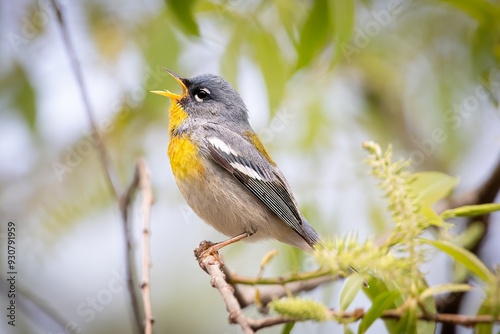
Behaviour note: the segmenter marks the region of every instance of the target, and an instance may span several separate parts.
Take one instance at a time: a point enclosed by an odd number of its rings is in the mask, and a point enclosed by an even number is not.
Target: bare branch
[[[142,225],[143,229],[142,234],[142,281],[141,288],[143,297],[144,313],[144,334],[151,334],[154,321],[152,314],[152,310],[150,288],[150,270],[151,266],[150,247],[150,211],[154,200],[150,180],[150,174],[145,162],[141,159],[136,166],[139,173],[139,184],[142,194]]]
[[[137,333],[141,333],[143,328],[144,323],[142,317],[140,298],[138,295],[137,288],[139,284],[137,281],[137,270],[134,257],[134,252],[132,230],[129,218],[129,209],[133,196],[139,185],[140,177],[139,167],[136,166],[133,179],[124,194],[121,196],[119,201],[123,227],[124,229],[124,235],[126,246],[125,262],[127,277],[127,285],[131,299],[132,309],[136,326]]]
[[[116,173],[113,166],[105,145],[103,135],[99,128],[95,119],[92,107],[89,99],[80,65],[70,37],[64,13],[56,0],[52,0],[52,4],[56,13],[57,18],[66,51],[70,60],[72,69],[76,79],[87,116],[94,136],[96,137],[97,147],[100,157],[100,161],[104,170],[109,187],[115,197],[118,199],[118,194],[120,194],[119,183],[117,182]]]
[[[226,277],[227,282],[234,286],[234,294],[240,304],[241,308],[244,308],[255,303],[255,295],[258,288],[259,294],[259,298],[262,305],[265,306],[273,300],[288,295],[288,293],[297,294],[297,293],[310,291],[321,285],[338,280],[341,276],[334,276],[330,274],[326,274],[323,276],[313,277],[315,272],[305,273],[304,277],[307,277],[309,273],[311,278],[305,278],[299,281],[290,281],[291,276],[289,277],[281,277],[281,280],[291,282],[280,285],[270,285],[258,287],[246,285],[236,285],[235,282],[234,276],[241,278],[243,277],[233,273],[232,273],[224,267],[223,271]],[[242,281],[251,281],[253,278],[246,278]],[[279,280],[279,278],[273,278],[270,280]]]
[[[431,322],[448,323],[468,327],[472,327],[478,324],[500,322],[500,317],[495,318],[489,315],[484,315],[472,316],[453,314],[426,314],[420,313],[418,315],[418,319]],[[273,317],[258,319],[248,319],[249,324],[254,331],[258,331],[260,329],[270,327],[281,324],[302,321],[281,316],[275,316]],[[366,311],[362,309],[356,309],[352,311],[335,311],[331,310],[330,315],[331,319],[339,319],[355,321],[362,319],[365,315]],[[387,310],[382,314],[381,318],[386,319],[399,319],[404,316],[404,310]]]
[[[214,256],[210,255],[200,260],[211,277],[211,285],[218,290],[224,301],[226,308],[229,313],[229,320],[233,323],[239,324],[245,334],[253,334],[254,332],[242,311],[240,305],[234,295],[234,290],[232,286],[226,282],[224,274],[221,269],[221,264],[216,260]]]
[[[479,193],[478,200],[478,204],[487,203],[493,202],[500,190],[500,158],[497,163],[489,177],[484,183],[477,193]]]
[[[325,269],[321,269],[315,271],[298,273],[294,273],[288,276],[283,276],[267,278],[259,277],[247,277],[241,276],[235,273],[231,273],[230,280],[231,284],[258,285],[281,285],[293,282],[302,281],[310,279],[332,275],[331,270]]]
[[[471,202],[467,203],[463,203],[466,201],[459,201],[451,202],[452,208],[462,205],[483,204],[493,202],[500,189],[500,159],[499,159],[493,169],[489,177],[477,190],[464,198]],[[452,298],[448,298],[445,300],[438,301],[437,306],[438,310],[452,314],[456,313],[460,310],[463,298],[466,293],[460,292],[450,294]],[[473,217],[467,221],[467,226],[468,226],[477,221],[481,221],[484,227],[484,232],[474,245],[471,246],[470,251],[477,255],[489,230],[489,219],[490,215],[486,215],[481,217]],[[441,333],[448,333],[452,334],[456,332],[456,330],[451,322],[450,324],[444,324],[441,330]],[[461,281],[465,282],[466,280]]]
[[[107,182],[112,193],[119,202],[127,250],[126,255],[126,268],[128,287],[131,300],[134,317],[136,332],[140,333],[142,330],[142,324],[139,300],[136,293],[136,289],[137,285],[134,279],[136,273],[133,255],[132,239],[128,217],[128,209],[132,195],[137,187],[138,183],[137,170],[133,181],[126,193],[119,197],[121,193],[117,180],[115,171],[108,152],[105,145],[103,135],[99,128],[95,119],[86,88],[83,76],[76,53],[72,44],[64,13],[56,0],[52,0],[52,4],[55,11],[65,47],[79,88],[86,113],[94,135],[97,139],[97,147],[99,154],[102,167],[106,177]]]
[[[253,299],[255,295],[255,287],[242,286],[234,287],[226,282],[226,277],[221,268],[221,265],[214,256],[210,255],[202,259],[198,259],[211,277],[212,286],[216,288],[220,293],[229,313],[230,322],[239,324],[246,334],[254,333],[260,329],[291,322],[304,321],[303,319],[295,319],[282,316],[277,316],[260,319],[254,319],[248,318],[242,313],[242,308],[254,303]],[[433,314],[420,312],[417,316],[420,320],[471,327],[478,324],[491,323],[500,323],[500,316],[495,317],[490,315],[484,315],[472,316],[456,314],[440,313]],[[330,275],[309,278],[302,281],[293,281],[286,286],[287,289],[294,288],[294,292],[310,290],[322,284],[329,282],[338,278]],[[348,320],[354,322],[363,318],[366,314],[366,310],[358,308],[352,311],[340,311],[330,310],[329,314],[331,320]],[[284,284],[280,286],[266,286],[261,289],[269,289],[265,292],[267,300],[266,305],[272,297],[278,298],[286,293]],[[381,318],[386,319],[401,319],[405,314],[405,308],[394,310],[387,310],[382,314]],[[234,277],[240,277],[226,271],[233,282]],[[318,272],[302,273],[311,276],[316,276],[310,273],[319,273]],[[241,281],[247,282],[252,280],[249,278]]]

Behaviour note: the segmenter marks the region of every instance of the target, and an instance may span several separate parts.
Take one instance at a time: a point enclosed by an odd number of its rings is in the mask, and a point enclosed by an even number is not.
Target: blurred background
[[[251,123],[289,180],[305,216],[323,236],[357,234],[360,240],[380,236],[390,227],[383,200],[363,163],[362,140],[375,140],[385,147],[392,142],[396,157],[412,158],[412,170],[435,170],[460,177],[455,196],[476,191],[491,174],[500,158],[500,67],[500,2],[480,0],[421,1],[329,0],[288,1],[198,0],[173,1],[59,0],[83,75],[98,127],[103,134],[122,189],[131,181],[136,160],[142,156],[150,168],[155,198],[151,219],[152,297],[156,333],[239,333],[238,327],[228,325],[226,308],[193,257],[193,250],[202,239],[217,241],[225,238],[199,220],[182,199],[173,180],[167,156],[169,101],[148,91],[180,88],[161,68],[166,67],[186,78],[208,72],[221,75],[237,89],[249,107]],[[5,248],[5,227],[8,221],[16,222],[18,287],[24,307],[18,310],[16,331],[1,320],[0,333],[105,333],[132,333],[132,317],[125,282],[124,242],[118,204],[106,181],[76,79],[50,0],[0,1],[0,184],[1,248]],[[261,258],[272,248],[280,253],[264,273],[270,276],[315,268],[313,261],[291,247],[269,241],[261,244],[237,244],[222,251],[227,267],[244,275],[257,275]],[[477,252],[488,265],[499,263],[500,216],[489,217],[490,227]],[[424,268],[430,285],[453,280],[453,268],[446,258],[437,257]],[[309,296],[337,309],[340,283],[314,291]],[[337,328],[336,324],[297,324],[292,333],[328,333]],[[140,247],[139,202],[134,202],[132,215],[135,247]],[[472,295],[461,307],[461,312],[474,314],[481,300]],[[57,312],[66,328],[62,330],[46,313]],[[351,306],[364,308],[370,304],[360,295]],[[466,222],[457,220],[456,234],[464,228]],[[6,293],[1,289],[0,304],[7,305]],[[280,333],[278,326],[262,333]],[[248,315],[258,317],[257,311],[250,309]],[[0,262],[5,268],[5,255]]]

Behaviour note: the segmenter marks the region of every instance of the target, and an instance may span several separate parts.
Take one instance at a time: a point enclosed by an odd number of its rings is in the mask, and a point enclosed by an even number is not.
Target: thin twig
[[[235,273],[231,273],[230,280],[231,284],[258,285],[281,285],[293,282],[302,281],[306,280],[320,277],[331,276],[332,274],[331,270],[325,269],[321,269],[315,271],[298,273],[294,273],[288,276],[271,277],[267,278],[263,277],[249,277],[241,276]]]
[[[417,315],[419,320],[432,322],[447,323],[468,327],[472,327],[478,324],[500,322],[500,317],[495,318],[489,315],[482,315],[472,316],[453,314],[427,314],[421,313]],[[261,329],[287,323],[303,321],[282,316],[275,316],[261,319],[249,319],[247,320],[253,330],[257,331]],[[333,319],[348,319],[354,322],[361,319],[365,316],[366,311],[362,309],[356,309],[353,311],[330,311],[330,317]],[[380,317],[384,319],[399,319],[404,316],[404,310],[386,310]]]
[[[281,277],[282,280],[290,282],[277,285],[267,284],[258,288],[256,287],[244,284],[236,284],[234,277],[242,277],[228,270],[225,265],[222,269],[226,277],[226,281],[232,285],[234,289],[234,294],[242,308],[252,305],[256,302],[255,297],[257,288],[259,292],[259,300],[263,307],[265,306],[274,299],[278,299],[289,294],[297,294],[297,293],[310,291],[324,284],[338,280],[343,277],[329,274],[323,276],[311,277],[316,275],[307,275],[318,272],[312,272],[306,273],[304,280],[296,281],[290,281],[288,277]],[[245,278],[244,281],[252,281],[252,278]],[[280,279],[276,278],[272,279],[278,281]]]
[[[134,257],[134,252],[132,230],[129,218],[129,209],[133,196],[139,185],[140,177],[139,172],[139,168],[136,166],[132,181],[123,195],[119,200],[121,217],[124,229],[124,235],[126,242],[126,261],[125,261],[127,276],[127,285],[131,299],[134,321],[136,325],[137,333],[141,333],[144,326],[141,309],[140,300],[136,289],[139,285],[135,274],[137,270]]]
[[[259,300],[262,306],[266,306],[272,301],[288,295],[289,293],[293,295],[303,292],[308,292],[322,285],[339,280],[338,276],[328,275],[330,276],[325,276],[289,283],[283,286],[279,285],[271,286],[263,286],[258,288],[259,292]],[[255,303],[255,297],[257,288],[255,287],[243,285],[235,286],[235,288],[239,293],[238,300],[242,308],[249,306]]]
[[[142,234],[142,281],[141,288],[143,297],[144,313],[144,334],[151,334],[154,321],[152,314],[152,309],[150,287],[150,270],[151,266],[150,247],[150,211],[154,200],[150,180],[150,174],[145,162],[141,159],[137,165],[137,169],[139,172],[139,184],[142,194],[142,225],[143,229]]]
[[[135,325],[137,334],[142,332],[143,324],[141,315],[139,299],[136,290],[137,285],[135,281],[136,272],[135,267],[133,246],[128,211],[132,196],[138,185],[138,177],[136,174],[132,183],[126,192],[120,196],[121,192],[117,179],[115,170],[111,162],[111,159],[105,145],[103,135],[99,128],[95,119],[84,81],[83,74],[76,53],[72,44],[68,28],[63,11],[56,0],[52,0],[52,4],[55,11],[65,47],[79,88],[84,106],[93,134],[96,138],[100,161],[110,190],[119,203],[122,220],[124,235],[126,242],[126,270],[129,294],[131,299]]]
[[[242,302],[250,298],[250,296],[245,296],[245,291],[239,287],[239,298],[235,298],[235,292],[232,285],[228,284],[219,262],[211,255],[201,260],[207,272],[211,277],[212,286],[216,288],[220,293],[230,315],[229,318],[231,322],[239,324],[245,334],[251,334],[261,329],[281,324],[300,321],[306,321],[302,319],[295,319],[282,316],[277,316],[260,319],[252,319],[245,316],[242,311],[242,307],[249,305],[252,302]],[[482,315],[472,316],[456,314],[440,313],[433,314],[420,312],[417,316],[419,320],[472,327],[478,324],[493,323],[500,323],[500,316]],[[366,314],[366,310],[358,308],[352,311],[341,311],[329,310],[329,318],[332,320],[348,320],[354,322],[363,318]],[[301,288],[313,288],[323,283],[330,282],[325,275],[320,277],[310,278],[309,283],[296,287],[297,291]],[[384,319],[401,319],[405,314],[405,309],[398,309],[396,310],[387,310],[380,316]],[[289,284],[296,284],[305,282],[296,281]],[[234,277],[234,273],[229,275]]]
[[[45,318],[50,320],[55,326],[51,329],[55,332],[64,332],[70,334],[75,334],[82,331],[77,324],[69,321],[62,316],[59,311],[52,307],[49,302],[40,298],[30,291],[18,286],[16,289],[17,290],[16,299],[19,309],[22,312],[23,316],[42,326],[42,320],[40,314],[35,314],[38,312],[42,314]],[[7,290],[3,291],[6,286],[4,283],[0,283],[0,289],[3,295],[7,295]],[[48,329],[45,325],[44,330]]]
[[[100,157],[100,161],[103,167],[109,187],[116,199],[120,193],[115,171],[105,145],[103,135],[98,126],[94,116],[93,110],[91,106],[80,65],[70,37],[64,14],[56,0],[51,0],[55,11],[65,47],[77,82],[85,109],[93,134],[97,139],[97,146]]]
[[[235,297],[233,287],[226,282],[224,274],[219,266],[221,265],[211,254],[201,260],[207,272],[211,277],[211,285],[218,290],[224,301],[226,308],[229,313],[229,320],[233,323],[239,324],[245,334],[253,334],[254,331],[248,322],[248,320],[243,313],[237,299]]]

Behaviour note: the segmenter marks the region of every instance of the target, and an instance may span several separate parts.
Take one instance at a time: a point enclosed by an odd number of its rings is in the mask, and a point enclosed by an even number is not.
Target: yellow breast
[[[169,110],[169,132],[171,137],[168,148],[168,154],[170,161],[172,171],[176,179],[181,180],[197,177],[201,177],[204,172],[204,168],[200,158],[199,157],[199,148],[190,141],[189,134],[184,133],[179,135],[174,134],[176,130],[187,117],[187,115],[181,106],[181,105],[172,101],[172,104]]]
[[[203,177],[202,176],[204,172],[204,167],[199,156],[199,148],[194,144],[191,141],[188,136],[175,136],[170,139],[168,151],[172,171],[176,179],[181,180]]]

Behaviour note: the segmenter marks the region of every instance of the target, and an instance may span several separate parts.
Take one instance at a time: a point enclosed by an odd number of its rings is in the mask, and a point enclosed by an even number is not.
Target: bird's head
[[[182,93],[178,94],[166,90],[162,91],[151,91],[153,93],[164,96],[169,97],[173,106],[179,105],[188,116],[195,120],[213,122],[219,124],[225,124],[233,122],[236,124],[248,124],[248,111],[243,101],[237,92],[233,89],[231,85],[219,76],[211,74],[205,74],[189,78],[183,78],[169,70],[165,69],[182,87]]]

